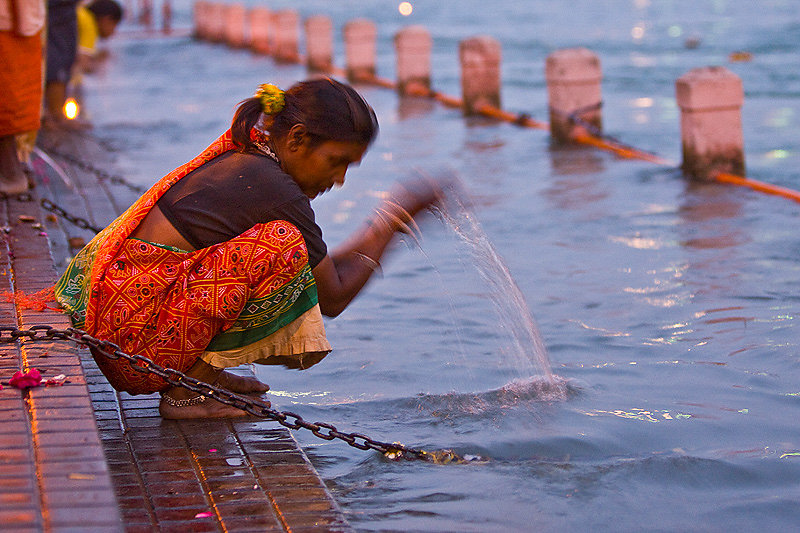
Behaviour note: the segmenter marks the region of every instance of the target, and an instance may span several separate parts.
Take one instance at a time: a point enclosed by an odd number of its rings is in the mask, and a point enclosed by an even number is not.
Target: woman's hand
[[[382,204],[376,208],[374,215],[363,228],[357,231],[322,260],[312,271],[316,281],[320,308],[325,315],[333,317],[341,313],[364,286],[373,273],[380,270],[380,261],[387,246],[398,230],[412,235],[420,232],[413,218],[424,210],[441,203],[449,195],[458,190],[459,182],[452,173],[442,173],[435,177],[424,175],[396,184]]]
[[[413,218],[426,209],[441,203],[456,185],[457,181],[454,175],[449,173],[443,173],[437,176],[421,175],[416,178],[397,183],[392,189],[383,206],[378,209],[378,213],[395,231],[399,229],[405,231],[408,224],[413,224]]]

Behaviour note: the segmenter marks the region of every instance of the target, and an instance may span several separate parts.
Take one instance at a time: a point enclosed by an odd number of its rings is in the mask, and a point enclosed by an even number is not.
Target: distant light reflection
[[[569,320],[575,322],[585,329],[602,333],[603,336],[612,337],[628,337],[632,335],[630,333],[614,331],[603,328],[591,326],[583,322],[575,320]]]
[[[656,239],[637,236],[631,237],[618,237],[612,236],[608,238],[613,242],[619,243],[635,249],[654,250],[658,250],[662,248],[662,243]]]
[[[401,15],[406,16],[410,16],[413,11],[413,7],[411,3],[406,1],[405,2],[401,2],[398,7],[398,10]]]
[[[783,107],[775,110],[770,113],[766,120],[767,125],[777,128],[782,128],[790,125],[794,112],[791,108]]]
[[[772,159],[784,159],[789,157],[790,153],[788,150],[780,149],[775,149],[777,150],[772,150],[766,153],[766,157]]]
[[[634,52],[630,54],[632,64],[637,67],[652,67],[657,64],[657,60],[655,57],[643,55],[644,54]]]
[[[666,420],[692,419],[695,415],[678,412],[673,414],[667,411],[657,410],[648,410],[637,408],[633,408],[628,411],[620,409],[614,410],[601,410],[597,409],[589,411],[582,411],[582,413],[588,416],[615,416],[621,418],[642,421],[652,423],[662,422]]]

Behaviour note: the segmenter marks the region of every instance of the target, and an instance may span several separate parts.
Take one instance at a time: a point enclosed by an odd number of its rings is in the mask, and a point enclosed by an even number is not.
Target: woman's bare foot
[[[253,377],[240,376],[226,371],[222,371],[217,380],[216,385],[222,388],[241,394],[261,394],[269,391],[269,386]]]
[[[162,394],[159,410],[163,419],[175,419],[220,418],[248,416],[247,412],[209,398],[204,398],[193,392],[181,387],[173,386]],[[238,394],[264,393],[270,388],[256,379],[235,375],[214,367],[198,359],[186,374],[204,383],[213,383],[220,387]],[[271,406],[268,401],[260,400],[267,407]]]
[[[181,405],[180,400],[174,400],[171,402],[165,398],[166,392],[162,397],[159,407],[159,411],[162,418],[167,419],[187,419],[210,418],[223,418],[249,416],[247,412],[209,398],[204,399],[202,402],[191,405]]]

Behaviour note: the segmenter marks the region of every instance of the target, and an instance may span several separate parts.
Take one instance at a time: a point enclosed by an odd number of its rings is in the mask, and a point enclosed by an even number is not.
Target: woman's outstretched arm
[[[442,196],[442,188],[431,179],[421,179],[416,181],[396,186],[389,198],[382,203],[362,228],[358,230],[322,260],[313,270],[318,292],[321,311],[326,316],[335,317],[343,311],[361,290],[375,271],[380,269],[380,261],[388,245],[398,231],[405,232],[416,226],[414,219],[420,212],[439,201]]]

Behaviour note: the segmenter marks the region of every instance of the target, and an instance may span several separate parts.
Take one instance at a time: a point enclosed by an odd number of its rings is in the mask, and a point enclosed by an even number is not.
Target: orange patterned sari
[[[164,177],[88,244],[73,260],[55,287],[56,297],[72,318],[74,325],[99,338],[114,342],[127,354],[140,354],[163,366],[186,372],[200,357],[217,366],[227,366],[266,359],[331,351],[325,335],[304,239],[298,229],[287,221],[274,221],[257,225],[229,241],[191,252],[129,238],[137,226],[168,188],[188,173],[233,147],[229,130],[197,157]],[[98,364],[114,388],[137,395],[166,390],[170,385],[159,377],[136,368],[123,359],[111,359],[96,354]]]

